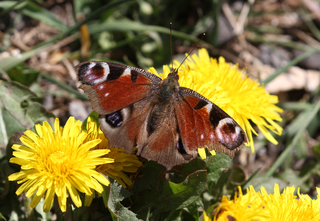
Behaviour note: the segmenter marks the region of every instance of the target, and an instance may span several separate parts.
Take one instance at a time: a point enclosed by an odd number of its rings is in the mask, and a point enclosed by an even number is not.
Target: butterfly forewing
[[[160,78],[148,72],[135,68],[124,65],[108,62],[97,62],[91,61],[82,63],[76,66],[76,70],[78,74],[78,78],[83,84],[79,87],[86,92],[92,104],[94,110],[98,113],[103,115],[112,113],[119,110],[147,97],[152,97],[157,92],[158,86],[161,81]]]
[[[182,142],[187,153],[192,152],[202,147],[207,147],[211,150],[225,153],[232,157],[234,156],[234,150],[240,147],[243,142],[247,142],[245,133],[241,127],[227,114],[223,110],[201,95],[194,91],[187,88],[180,87],[179,94],[179,102],[176,103],[176,114],[178,121],[178,125]]]

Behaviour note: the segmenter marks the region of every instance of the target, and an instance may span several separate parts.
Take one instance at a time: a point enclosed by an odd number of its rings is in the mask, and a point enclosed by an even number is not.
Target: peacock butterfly
[[[198,156],[197,148],[207,147],[211,150],[225,153],[232,157],[247,139],[243,129],[226,113],[213,103],[203,96],[190,89],[179,86],[178,70],[174,69],[164,80],[149,72],[136,68],[111,62],[90,61],[81,63],[75,67],[78,77],[81,82],[80,88],[87,94],[95,111],[99,114],[99,121],[101,129],[109,141],[111,147],[124,148],[127,153],[131,153],[134,147],[137,146],[137,154],[149,160],[157,161],[169,170],[176,165],[187,163]]]

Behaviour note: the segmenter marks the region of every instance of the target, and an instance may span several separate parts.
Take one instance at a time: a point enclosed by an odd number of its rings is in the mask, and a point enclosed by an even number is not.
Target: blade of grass
[[[4,9],[0,14],[0,16],[2,16],[11,11],[15,9],[21,8],[22,7],[28,3],[24,0],[20,0],[18,1],[4,1],[0,2],[0,8],[4,8]],[[23,3],[25,4],[20,4]]]
[[[94,18],[104,12],[125,2],[128,2],[128,0],[118,0],[120,1],[115,1],[111,2],[108,4],[89,14],[85,19],[77,23],[76,24],[60,34],[57,35],[46,41],[41,43],[34,47],[30,50],[19,55],[19,57],[15,56],[13,56],[0,60],[0,67],[3,71],[7,71],[9,70],[18,64],[26,60],[32,56],[45,48],[49,46],[53,43],[70,35],[74,32],[76,32],[81,26]]]
[[[258,168],[249,178],[248,181],[247,179],[245,183],[241,185],[241,187],[243,190],[245,186],[249,183],[250,183],[251,180],[256,177],[256,176],[260,170],[262,168]]]
[[[320,40],[320,32],[319,30],[313,21],[312,21],[310,16],[306,9],[304,9],[301,11],[303,20],[306,25],[309,29],[312,34],[316,37],[319,42]]]
[[[88,99],[87,95],[81,93],[77,90],[73,88],[67,84],[64,83],[45,73],[40,73],[40,76],[49,81],[57,85],[61,88],[76,96],[76,98],[83,100],[88,100]]]
[[[94,55],[98,53],[101,53],[106,51],[110,51],[115,49],[126,45],[136,41],[144,39],[148,37],[146,34],[138,34],[138,35],[126,39],[121,41],[118,41],[116,44],[109,47],[101,48],[94,51],[91,51],[92,55]],[[96,59],[98,58],[93,58]]]
[[[219,30],[219,24],[218,19],[220,15],[221,5],[222,4],[221,1],[217,0],[213,0],[213,9],[212,7],[213,14],[214,26],[212,36],[208,36],[209,38],[207,39],[212,39],[212,41],[210,43],[215,47],[217,46]],[[211,37],[213,38],[210,38]]]
[[[287,110],[298,111],[303,111],[311,108],[312,106],[313,108],[313,105],[309,103],[305,102],[283,102],[276,105],[283,109]]]
[[[281,165],[285,160],[294,148],[302,136],[304,132],[317,113],[319,112],[320,108],[320,102],[319,100],[313,109],[312,113],[306,117],[305,121],[302,123],[300,128],[296,135],[294,137],[292,141],[287,147],[281,154],[270,168],[265,174],[264,176],[269,177],[275,172],[277,168],[281,166]]]
[[[68,27],[60,21],[55,18],[50,11],[37,5],[32,2],[28,1],[24,1],[25,4],[22,5],[20,1],[16,2],[17,1],[2,1],[4,2],[0,2],[0,8],[4,8],[5,10],[5,14],[7,10],[15,10],[19,11],[23,14],[28,16],[34,19],[45,23],[53,27],[57,28],[61,30],[67,30]]]
[[[132,21],[128,20],[112,20],[114,21],[109,21],[101,24],[101,23],[88,24],[89,32],[92,34],[99,33],[103,31],[117,31],[122,32],[135,31],[140,32],[151,31],[155,31],[161,33],[170,34],[170,29],[165,27],[150,25],[146,25],[139,22]],[[189,35],[182,32],[176,31],[172,31],[172,35],[179,38],[191,41],[196,43],[199,39],[195,37]]]
[[[273,39],[274,38],[270,39],[252,30],[250,36],[249,34],[246,38],[247,41],[255,43],[261,43],[270,44],[275,44],[283,46],[294,49],[298,49],[304,51],[310,50],[312,47],[312,46],[305,44],[288,40],[284,41],[281,37]]]
[[[293,59],[286,65],[278,69],[272,74],[262,81],[263,84],[266,85],[269,83],[278,76],[289,69],[291,66],[295,65],[301,61],[315,53],[320,51],[320,46],[313,48],[298,56]]]
[[[62,31],[66,31],[68,28],[67,26],[60,21],[55,18],[51,12],[44,8],[40,7],[32,2],[28,2],[28,4],[20,11],[24,14],[34,19],[45,23],[53,27],[57,28]]]
[[[52,45],[52,43],[49,43],[40,47],[37,47],[25,52],[20,54],[16,56],[13,56],[0,60],[0,69],[1,69],[5,72],[9,70],[17,65],[22,62],[28,59],[32,56],[36,54],[41,51],[45,50],[46,49]]]
[[[311,108],[307,109],[299,114],[299,115],[294,118],[286,128],[285,131],[285,135],[286,133],[289,137],[293,137],[296,133],[297,134],[300,129],[302,124],[308,116],[312,113],[314,105],[312,105]]]
[[[312,34],[316,37],[319,42],[320,40],[320,32],[316,25],[314,24],[312,20],[307,20],[309,21],[305,21],[306,24]]]

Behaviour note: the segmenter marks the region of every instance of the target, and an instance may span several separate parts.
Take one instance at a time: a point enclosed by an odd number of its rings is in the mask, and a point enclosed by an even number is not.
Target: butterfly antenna
[[[172,69],[173,71],[173,56],[172,41],[172,22],[170,22],[170,42],[171,56]]]
[[[181,66],[185,61],[197,47],[198,45],[205,35],[205,33],[203,33],[197,43],[190,51],[186,57],[184,59],[179,66],[177,70],[179,70],[179,69]]]

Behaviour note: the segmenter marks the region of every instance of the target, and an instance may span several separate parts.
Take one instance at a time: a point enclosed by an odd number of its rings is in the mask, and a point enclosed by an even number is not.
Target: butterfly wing
[[[101,115],[107,115],[119,110],[147,97],[152,97],[158,90],[161,79],[154,75],[141,69],[110,62],[98,62],[90,61],[88,62],[83,62],[75,67],[78,75],[78,78],[82,83],[79,88],[83,89],[88,96],[94,110]]]
[[[108,62],[94,62],[89,61],[80,64],[75,67],[78,75],[78,79],[83,83],[80,86],[88,96],[93,108],[99,115],[99,122],[102,130],[109,141],[109,146],[123,148],[130,154],[137,142],[137,139],[140,129],[146,120],[148,114],[150,102],[159,89],[160,78],[146,71],[124,65]]]
[[[197,153],[197,149],[203,147],[208,147],[209,150],[214,150],[218,152],[222,152],[227,154],[233,158],[235,150],[239,149],[243,142],[248,142],[244,131],[230,116],[217,106],[201,95],[194,91],[187,88],[180,87],[179,93],[176,97],[177,102],[175,102],[175,110],[178,126],[183,147],[186,153],[193,155]]]
[[[186,155],[185,152],[179,152],[179,144],[182,145],[179,141],[180,136],[174,107],[174,100],[172,99],[170,103],[164,108],[159,110],[160,105],[156,103],[152,106],[149,107],[150,111],[144,125],[141,128],[138,138],[137,143],[137,147],[138,151],[137,154],[149,160],[157,161],[160,164],[165,166],[167,170],[171,170],[174,166],[189,162],[189,161],[197,156],[197,153],[193,156]],[[156,120],[153,118],[154,116]]]

